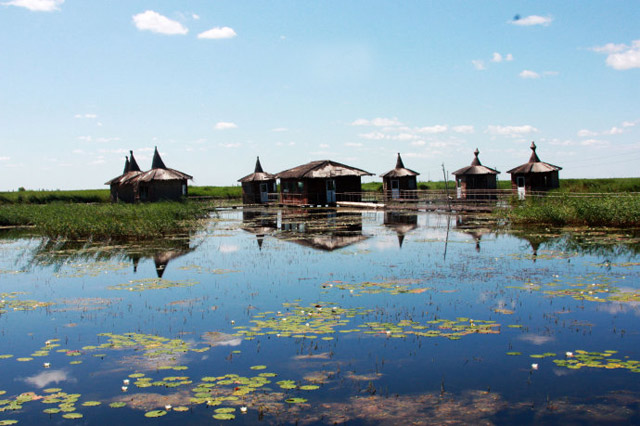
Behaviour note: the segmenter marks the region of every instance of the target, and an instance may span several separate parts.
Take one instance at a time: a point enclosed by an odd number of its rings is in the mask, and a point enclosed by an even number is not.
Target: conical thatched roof
[[[135,177],[141,173],[140,169],[136,161],[132,151],[130,151],[130,156],[125,158],[125,164],[124,169],[122,174],[112,179],[105,183],[105,185],[120,184]]]
[[[276,174],[276,177],[283,179],[321,178],[328,178],[348,176],[355,176],[359,177],[364,176],[372,176],[372,173],[353,167],[329,160],[321,160],[319,161],[313,161],[309,163],[286,170]]]
[[[130,181],[134,180],[137,182],[148,182],[156,180],[163,180],[167,181],[174,180],[193,180],[192,176],[182,172],[166,167],[156,147],[154,153],[152,164],[152,169],[137,175],[134,179],[130,179]]]
[[[272,174],[264,172],[260,162],[259,157],[257,157],[254,173],[246,176],[238,180],[238,182],[251,182],[268,181],[275,180],[276,176]]]
[[[532,142],[530,147],[532,151],[532,153],[528,162],[510,170],[506,173],[515,174],[540,173],[545,173],[562,170],[562,167],[557,166],[547,163],[540,161],[540,160],[536,152],[536,146],[534,142]]]
[[[420,174],[410,169],[405,168],[404,164],[400,155],[398,152],[397,157],[396,167],[384,174],[380,175],[381,177],[386,178],[395,178],[411,176],[417,176]]]
[[[460,175],[487,175],[489,174],[496,175],[501,172],[482,165],[479,159],[479,151],[477,148],[474,152],[474,158],[470,166],[464,167],[460,169],[453,172],[452,174],[457,176]]]

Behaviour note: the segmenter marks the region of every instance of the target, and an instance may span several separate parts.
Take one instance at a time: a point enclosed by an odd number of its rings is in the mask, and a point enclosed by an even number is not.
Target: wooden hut
[[[131,179],[126,180],[133,184],[136,196],[136,200],[143,201],[176,200],[180,199],[188,194],[188,181],[194,177],[173,169],[167,168],[160,156],[156,147],[154,153],[151,170],[139,174]]]
[[[276,176],[269,173],[264,172],[258,156],[256,163],[254,173],[246,176],[238,180],[242,185],[242,196],[244,204],[265,204],[269,202],[269,193],[277,193],[276,180]]]
[[[559,171],[563,168],[551,164],[540,161],[536,151],[536,145],[532,141],[531,146],[532,153],[528,162],[508,171],[511,175],[511,182],[512,190],[518,194],[520,198],[524,198],[526,192],[533,191],[545,191],[559,187]]]
[[[452,173],[456,178],[457,198],[468,199],[487,199],[496,197],[495,191],[497,188],[497,175],[501,172],[482,165],[479,159],[479,149],[474,150],[474,158],[471,165],[457,170]]]
[[[136,197],[134,190],[134,185],[128,181],[142,173],[136,161],[132,151],[130,151],[130,156],[124,158],[126,159],[123,173],[119,176],[105,183],[105,185],[110,185],[110,197],[112,202],[122,201],[131,203],[135,201]]]
[[[361,176],[372,176],[373,174],[363,170],[329,160],[315,161],[280,172],[276,176],[280,181],[281,202],[285,204],[302,205],[335,205],[338,198],[348,201],[360,201],[361,183]]]
[[[399,152],[397,155],[396,167],[384,174],[380,175],[383,179],[383,192],[386,200],[417,199],[417,177],[419,173],[409,169],[405,168]]]

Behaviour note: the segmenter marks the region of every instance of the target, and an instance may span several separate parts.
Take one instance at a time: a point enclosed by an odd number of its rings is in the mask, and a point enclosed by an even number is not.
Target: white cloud
[[[540,78],[540,76],[537,72],[529,70],[523,70],[520,74],[519,72],[519,76],[524,79],[536,79]]]
[[[597,46],[590,49],[593,51],[599,53],[607,54],[606,63],[608,66],[617,70],[626,70],[634,68],[640,68],[640,40],[634,40],[631,45],[609,43],[603,46]]]
[[[442,133],[448,130],[446,125],[435,125],[433,126],[428,126],[416,129],[419,133],[434,134]]]
[[[403,124],[395,118],[375,118],[371,120],[363,119],[358,119],[351,123],[354,126],[374,126],[378,127],[399,126]]]
[[[391,137],[391,139],[395,140],[404,141],[417,139],[418,137],[417,135],[410,133],[401,133],[397,135]]]
[[[624,133],[623,129],[613,126],[610,130],[604,132],[604,134],[613,135],[620,134]]]
[[[516,137],[521,136],[525,134],[534,133],[538,132],[538,129],[530,125],[514,126],[489,125],[486,132],[493,135],[507,136]]]
[[[232,28],[228,27],[215,27],[213,28],[198,34],[197,38],[202,39],[227,39],[232,38],[237,36],[236,32]]]
[[[510,53],[505,56],[505,61],[513,61],[513,59],[514,59],[512,54]]]
[[[218,145],[224,148],[237,148],[241,146],[241,144],[239,143],[227,143],[225,144],[221,143]]]
[[[577,134],[580,137],[592,137],[597,135],[597,132],[594,132],[587,129],[582,129],[578,131]]]
[[[555,76],[559,75],[559,72],[555,71],[544,71],[543,74],[545,76]]]
[[[493,55],[492,60],[490,61],[495,62],[502,62],[503,58],[501,54],[497,52],[494,52]]]
[[[359,137],[364,139],[375,140],[380,140],[385,138],[385,136],[383,133],[376,131],[372,132],[363,134],[359,134]]]
[[[622,123],[622,127],[634,127],[637,123],[638,122],[634,122],[626,121]]]
[[[12,158],[11,157],[5,156],[0,156],[0,161],[8,161]]]
[[[216,122],[215,129],[217,130],[221,130],[234,129],[238,127],[235,123],[231,122],[218,122],[217,124]]]
[[[486,70],[486,68],[485,64],[483,60],[477,60],[477,59],[471,61],[476,70]]]
[[[531,15],[523,18],[517,17],[510,21],[511,24],[521,26],[532,26],[536,25],[549,26],[553,19],[549,16]]]
[[[78,114],[74,115],[74,118],[79,119],[85,118],[88,119],[93,119],[97,118],[97,115],[95,114],[87,113],[85,114]]]
[[[363,145],[362,143],[348,142],[344,144],[346,145],[344,146],[353,147],[362,147]]]
[[[69,374],[64,370],[52,370],[50,371],[42,372],[36,375],[32,376],[26,377],[22,380],[27,383],[35,386],[39,388],[43,388],[47,386],[52,383],[57,383],[66,381],[75,382],[75,380],[69,377]]]
[[[184,35],[188,33],[188,29],[178,22],[170,19],[152,10],[146,10],[148,11],[134,15],[133,18],[134,23],[139,30],[146,30],[157,33],[169,35]]]
[[[197,20],[201,19],[200,18],[200,16],[194,13],[193,15],[192,13],[192,19]]]
[[[330,145],[326,144],[321,144],[320,143],[319,148],[326,149],[330,147]]]
[[[28,9],[32,11],[41,11],[48,12],[53,11],[60,10],[59,6],[63,4],[65,0],[14,0],[3,3],[5,5],[21,7]]]
[[[457,133],[466,134],[470,134],[474,133],[474,126],[470,125],[458,125],[460,126],[456,126],[452,127],[452,130]]]
[[[609,145],[609,142],[601,140],[595,139],[589,139],[582,141],[580,144],[583,146],[600,146],[600,147]]]
[[[239,247],[234,245],[222,245],[219,247],[219,251],[222,253],[230,253],[237,252],[239,249]]]
[[[413,146],[422,146],[426,144],[427,143],[423,140],[412,141],[411,144]]]

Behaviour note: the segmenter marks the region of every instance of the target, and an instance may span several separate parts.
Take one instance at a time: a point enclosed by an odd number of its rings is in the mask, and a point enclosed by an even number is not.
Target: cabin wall
[[[359,193],[361,190],[361,178],[357,176],[339,176],[341,177],[329,178],[299,179],[281,179],[280,185],[281,199],[283,204],[304,205],[327,205],[327,181],[331,179],[335,180],[335,189],[336,195],[347,192]],[[349,201],[359,201],[360,195],[351,196]],[[359,200],[353,199],[355,196]]]
[[[517,178],[520,176],[524,177],[525,181],[525,191],[545,191],[559,187],[559,175],[558,171],[552,171],[554,172],[519,174],[511,174],[511,182],[512,190],[515,194],[518,188],[517,183]]]
[[[188,191],[187,180],[170,180],[168,181],[162,181],[140,182],[138,192],[140,201],[149,201],[151,202],[163,200],[180,200],[183,196],[183,185],[187,188],[184,188]]]
[[[495,199],[497,194],[483,193],[483,190],[489,192],[497,189],[497,179],[496,175],[490,174],[484,174],[482,175],[458,175],[456,178],[457,188],[459,188],[460,195],[459,198],[464,199]]]
[[[262,204],[260,188],[261,184],[267,184],[267,193],[274,193],[277,191],[276,186],[276,179],[272,180],[266,181],[242,182],[242,198],[244,204]]]

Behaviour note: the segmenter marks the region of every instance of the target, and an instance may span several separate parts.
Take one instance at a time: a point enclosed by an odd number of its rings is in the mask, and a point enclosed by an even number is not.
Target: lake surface
[[[196,235],[137,245],[56,244],[36,238],[0,238],[0,423],[155,424],[399,424],[621,424],[640,423],[640,245],[635,235],[594,230],[497,232],[482,219],[426,213],[295,210],[222,211]]]

